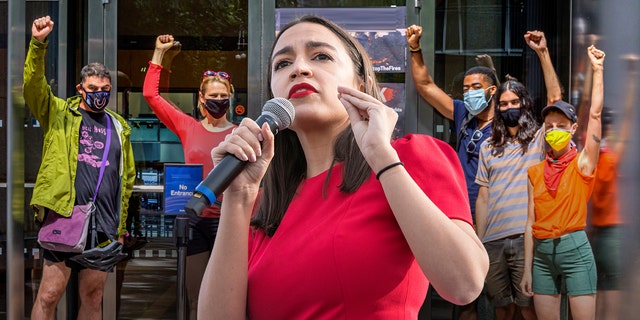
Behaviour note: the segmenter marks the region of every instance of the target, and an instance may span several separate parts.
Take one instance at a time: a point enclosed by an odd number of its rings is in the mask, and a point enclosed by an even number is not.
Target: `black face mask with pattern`
[[[109,102],[110,98],[110,91],[99,91],[95,92],[85,92],[86,96],[85,101],[89,108],[96,112],[102,112]]]
[[[207,111],[210,115],[216,119],[218,119],[224,116],[228,110],[230,106],[230,99],[206,99],[204,106]]]

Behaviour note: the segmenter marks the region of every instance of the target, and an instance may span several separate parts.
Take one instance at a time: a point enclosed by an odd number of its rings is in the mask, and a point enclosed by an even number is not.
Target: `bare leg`
[[[538,319],[543,320],[560,320],[560,315],[561,295],[556,295],[534,294],[534,303],[535,309]]]
[[[61,297],[64,292],[71,273],[71,269],[67,267],[64,262],[59,262],[55,263],[50,261],[45,260],[43,267],[42,278],[31,314],[31,319],[39,320],[42,319],[51,320],[55,319],[55,313],[56,307]]]
[[[189,319],[194,320],[197,318],[197,312],[198,298],[202,279],[209,259],[210,253],[209,251],[187,256],[186,267],[186,280],[187,294],[189,305]]]
[[[80,271],[78,280],[79,286],[80,308],[78,314],[78,319],[88,319],[86,320],[102,319],[102,301],[104,286],[106,280],[107,274],[106,272],[88,269],[85,269]]]
[[[596,294],[589,294],[586,295],[569,296],[569,300],[572,318],[572,319],[577,320],[591,320],[595,319]]]

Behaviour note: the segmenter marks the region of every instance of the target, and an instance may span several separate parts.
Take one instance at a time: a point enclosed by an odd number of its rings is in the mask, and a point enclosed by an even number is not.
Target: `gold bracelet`
[[[416,49],[412,49],[414,48],[409,47],[409,51],[413,53],[416,52],[421,52],[421,48],[420,46]]]

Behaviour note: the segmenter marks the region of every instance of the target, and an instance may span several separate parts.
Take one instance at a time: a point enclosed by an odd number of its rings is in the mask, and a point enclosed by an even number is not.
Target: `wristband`
[[[389,165],[388,165],[380,170],[376,175],[376,179],[379,180],[381,175],[386,171],[396,166],[402,165],[403,167],[404,165],[404,163],[400,161],[393,163]]]
[[[409,46],[409,51],[413,53],[416,52],[421,52],[421,47],[419,46],[418,48],[414,49],[410,47]]]

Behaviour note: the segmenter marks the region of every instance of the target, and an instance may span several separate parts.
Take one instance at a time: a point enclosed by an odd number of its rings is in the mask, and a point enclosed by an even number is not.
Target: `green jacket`
[[[34,117],[39,121],[44,133],[42,159],[30,204],[36,212],[37,219],[42,220],[43,208],[48,208],[64,216],[70,216],[75,202],[76,193],[74,184],[76,176],[79,146],[79,135],[82,116],[78,110],[82,97],[76,96],[64,100],[55,96],[47,82],[44,73],[44,57],[46,53],[47,42],[42,43],[32,37],[25,62],[23,92],[25,102]],[[118,235],[121,236],[127,233],[126,224],[128,202],[132,192],[135,178],[135,166],[132,147],[129,137],[131,129],[123,118],[109,109],[104,109],[112,118],[115,127],[122,147],[119,170],[121,177],[120,195],[121,199]]]

